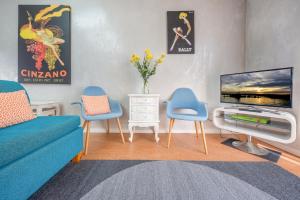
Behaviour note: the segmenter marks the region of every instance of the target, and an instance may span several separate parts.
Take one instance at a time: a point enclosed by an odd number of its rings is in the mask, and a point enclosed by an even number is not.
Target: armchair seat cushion
[[[167,117],[172,118],[179,120],[194,121],[203,121],[207,120],[207,116],[205,115],[201,116],[203,115],[195,114],[191,114],[175,113],[174,112],[172,113]]]
[[[16,160],[21,158],[34,151],[64,136],[71,132],[79,127],[80,123],[80,118],[77,116],[53,116],[49,117],[45,116],[46,117],[37,117],[36,119],[12,126],[5,128],[0,129],[0,150],[1,154],[0,159],[0,168]]]

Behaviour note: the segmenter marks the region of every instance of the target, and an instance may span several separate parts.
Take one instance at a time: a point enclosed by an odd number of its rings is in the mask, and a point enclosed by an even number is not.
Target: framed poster
[[[64,5],[19,5],[18,45],[18,81],[22,83],[62,84],[71,84],[71,51],[70,22],[70,14],[71,10],[70,6]]]
[[[167,14],[167,22],[168,50],[168,54],[194,54],[195,50],[194,43],[194,11],[168,11]]]

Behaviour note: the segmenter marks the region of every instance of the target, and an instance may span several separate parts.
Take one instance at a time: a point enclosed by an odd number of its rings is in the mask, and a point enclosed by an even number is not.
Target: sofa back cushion
[[[84,105],[85,109],[86,115],[97,115],[101,114],[110,113],[111,112],[109,102],[107,95],[97,96],[87,96],[83,95],[82,97],[82,101]]]
[[[34,119],[35,117],[31,108],[29,102],[28,98],[24,90],[18,90],[20,91],[10,92],[4,92],[0,93],[0,110],[1,108],[0,117],[0,128],[2,128],[20,123]]]

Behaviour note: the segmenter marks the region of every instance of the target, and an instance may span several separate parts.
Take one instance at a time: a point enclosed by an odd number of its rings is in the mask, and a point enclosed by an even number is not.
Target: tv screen
[[[292,108],[292,88],[293,68],[291,67],[289,68],[284,68],[268,70],[241,73],[221,75],[220,79],[221,99],[221,103],[243,104],[264,106],[281,107]]]

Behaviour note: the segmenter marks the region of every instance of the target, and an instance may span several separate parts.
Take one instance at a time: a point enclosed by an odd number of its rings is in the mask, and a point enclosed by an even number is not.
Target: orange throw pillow
[[[109,113],[111,112],[109,102],[107,95],[99,96],[84,96],[83,94],[82,99],[85,109],[85,111],[87,115],[95,115]]]
[[[2,128],[20,123],[31,120],[35,118],[35,116],[33,112],[29,103],[28,98],[24,90],[23,90],[18,91],[5,93],[0,93],[0,128]]]

